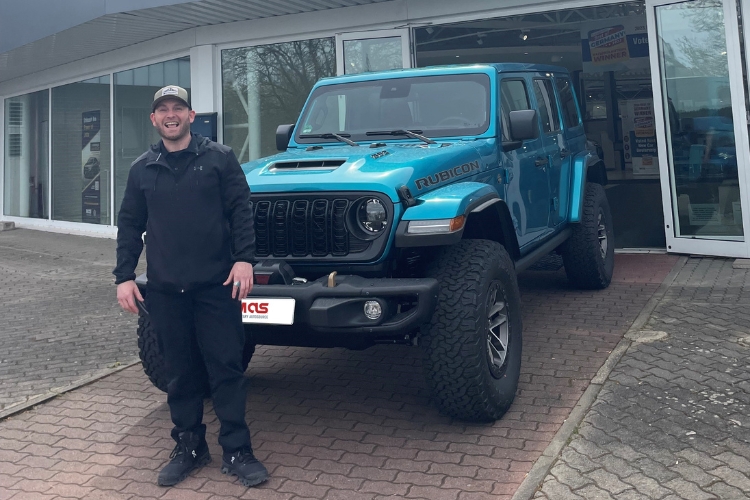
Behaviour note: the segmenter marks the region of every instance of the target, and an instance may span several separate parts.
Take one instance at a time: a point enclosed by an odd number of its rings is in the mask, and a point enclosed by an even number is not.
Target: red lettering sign
[[[268,314],[268,303],[248,302],[243,302],[241,309],[243,314],[249,313],[252,314]]]

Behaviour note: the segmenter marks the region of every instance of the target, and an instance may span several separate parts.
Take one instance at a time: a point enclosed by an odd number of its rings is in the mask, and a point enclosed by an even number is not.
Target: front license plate
[[[294,319],[295,299],[291,298],[253,298],[242,299],[242,319],[243,323],[252,323],[289,325],[293,324]]]

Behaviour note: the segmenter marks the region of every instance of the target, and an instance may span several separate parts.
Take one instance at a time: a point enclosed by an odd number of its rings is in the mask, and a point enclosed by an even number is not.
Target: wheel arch
[[[520,250],[509,209],[504,201],[498,198],[493,203],[477,211],[473,211],[468,214],[467,221],[464,228],[463,239],[485,239],[495,241],[503,245],[513,260],[515,261],[520,258]]]
[[[586,181],[606,186],[608,182],[606,168],[604,162],[597,157],[590,158],[586,173]]]

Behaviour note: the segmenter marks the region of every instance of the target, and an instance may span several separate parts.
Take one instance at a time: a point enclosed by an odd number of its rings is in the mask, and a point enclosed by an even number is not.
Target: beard
[[[182,139],[186,136],[190,134],[190,124],[189,120],[184,120],[178,127],[172,128],[168,128],[161,124],[156,127],[158,133],[164,140],[173,141],[178,141]]]

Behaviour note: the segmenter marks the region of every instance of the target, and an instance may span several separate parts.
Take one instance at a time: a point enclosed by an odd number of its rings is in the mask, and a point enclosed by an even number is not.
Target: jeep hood
[[[477,140],[432,145],[406,142],[388,144],[382,147],[372,148],[366,145],[355,147],[347,145],[325,147],[315,150],[296,149],[244,164],[243,169],[252,191],[257,193],[303,191],[376,191],[386,194],[394,202],[398,201],[397,188],[405,184],[415,197],[440,187],[462,179],[468,180],[485,169],[478,149],[489,146],[491,141]]]

